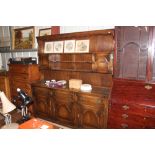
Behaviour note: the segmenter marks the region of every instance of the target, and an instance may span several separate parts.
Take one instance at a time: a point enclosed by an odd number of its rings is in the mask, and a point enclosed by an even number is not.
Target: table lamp
[[[5,124],[8,126],[16,126],[17,129],[18,124],[14,123],[11,123],[11,115],[8,113],[12,111],[17,107],[12,103],[11,103],[5,95],[4,92],[0,91],[0,97],[2,104],[2,109],[0,109],[0,113],[5,117]]]

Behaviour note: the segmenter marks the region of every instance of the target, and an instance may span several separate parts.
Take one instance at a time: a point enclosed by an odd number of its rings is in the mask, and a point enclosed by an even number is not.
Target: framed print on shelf
[[[35,34],[35,30],[33,26],[32,27],[28,27],[16,29],[13,29],[13,33],[12,46],[13,49],[30,49],[34,48],[35,44],[34,46]]]
[[[71,53],[75,52],[75,40],[66,40],[64,44],[64,53]]]
[[[76,48],[75,52],[80,53],[89,53],[89,40],[77,40],[76,43]]]
[[[42,36],[51,35],[51,28],[48,28],[44,29],[39,29],[39,36]]]
[[[54,44],[54,53],[63,53],[63,41],[55,41]]]
[[[53,53],[53,42],[45,42],[44,53]]]

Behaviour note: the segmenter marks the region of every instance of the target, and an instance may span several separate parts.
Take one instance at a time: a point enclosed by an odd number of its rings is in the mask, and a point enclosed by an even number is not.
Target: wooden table
[[[37,118],[33,118],[25,122],[20,125],[19,124],[19,129],[59,129],[61,128],[51,123],[44,120],[41,120]]]

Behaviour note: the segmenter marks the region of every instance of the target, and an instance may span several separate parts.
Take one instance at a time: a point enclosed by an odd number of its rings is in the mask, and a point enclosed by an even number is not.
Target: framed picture
[[[53,53],[53,42],[45,42],[44,51],[44,53]]]
[[[34,48],[35,31],[34,27],[26,27],[24,28],[14,29],[13,32],[12,47],[14,49],[30,49]]]
[[[55,41],[54,44],[54,53],[63,53],[63,41]]]
[[[89,51],[89,40],[77,40],[76,43],[76,48],[75,52],[84,53],[88,53]]]
[[[51,35],[51,28],[47,28],[45,29],[40,29],[39,32],[39,36],[42,36]]]
[[[75,52],[75,40],[66,40],[64,44],[64,53],[71,53]]]

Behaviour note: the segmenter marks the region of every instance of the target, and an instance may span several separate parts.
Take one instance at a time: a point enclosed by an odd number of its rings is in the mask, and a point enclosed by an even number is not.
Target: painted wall
[[[2,58],[0,53],[0,70],[2,66]]]
[[[60,29],[60,33],[67,33],[76,32],[89,31],[93,30],[108,29],[112,29],[115,27],[113,26],[61,26]],[[2,64],[7,71],[8,69],[8,64],[7,66],[8,60],[8,59],[12,57],[11,53],[1,53],[0,56],[0,66],[2,66]],[[31,52],[33,51],[30,51],[26,52],[15,52],[13,53],[13,57],[37,57],[37,51],[33,52],[35,51]],[[35,31],[35,36],[38,36],[39,32],[39,29],[47,28],[50,26],[36,26]],[[37,41],[35,39],[36,46],[35,46],[37,49]],[[22,28],[18,26],[14,27],[12,28]]]

